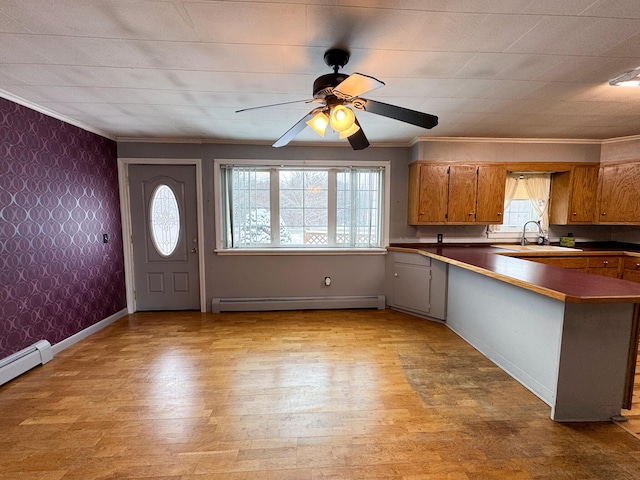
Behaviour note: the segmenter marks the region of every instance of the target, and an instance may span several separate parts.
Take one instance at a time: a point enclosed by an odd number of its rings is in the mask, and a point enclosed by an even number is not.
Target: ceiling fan
[[[336,48],[325,51],[324,60],[327,65],[333,68],[333,73],[320,76],[313,83],[313,99],[287,102],[248,108],[236,111],[236,113],[251,110],[295,103],[316,103],[321,104],[309,112],[274,143],[273,147],[281,147],[286,145],[297,135],[308,126],[323,137],[328,125],[339,134],[340,138],[347,138],[354,150],[362,150],[370,145],[355,115],[354,110],[372,113],[429,129],[438,125],[438,117],[433,115],[360,97],[360,95],[385,85],[382,81],[370,76],[358,73],[347,75],[337,71],[347,64],[350,56],[348,51]]]

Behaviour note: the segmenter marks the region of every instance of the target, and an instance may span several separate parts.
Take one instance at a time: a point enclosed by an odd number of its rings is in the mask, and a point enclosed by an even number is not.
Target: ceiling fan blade
[[[301,102],[309,103],[321,101],[322,100],[318,99],[313,98],[315,99],[310,99],[290,101],[286,102],[272,104],[252,107],[236,110],[235,113],[238,113],[253,110],[272,107],[277,106],[298,103],[303,103]]]
[[[349,142],[353,149],[354,150],[362,150],[367,148],[370,144],[361,127],[357,119],[356,118],[355,123],[360,127],[358,131],[352,135],[348,137]]]
[[[286,145],[297,135],[304,130],[307,126],[306,122],[315,116],[313,111],[306,115],[294,125],[271,146],[276,147],[281,147]]]
[[[428,129],[435,127],[438,123],[438,117],[434,115],[424,113],[376,101],[363,98],[359,98],[354,101],[354,106],[358,107],[361,106],[364,111],[376,114]]]
[[[366,75],[358,73],[353,73],[333,89],[333,92],[337,97],[347,99],[356,97],[362,94],[381,87],[385,85],[385,83],[376,79],[376,78]]]

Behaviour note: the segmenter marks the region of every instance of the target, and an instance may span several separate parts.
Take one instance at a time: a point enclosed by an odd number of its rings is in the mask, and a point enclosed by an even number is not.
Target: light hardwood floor
[[[636,362],[636,367],[634,383],[634,391],[633,395],[632,406],[630,410],[623,410],[622,414],[626,417],[627,421],[618,423],[620,426],[640,439],[640,353]]]
[[[0,388],[0,479],[77,480],[139,478],[185,480],[222,479],[294,480],[323,479],[640,479],[640,441],[614,423],[558,424],[549,419],[550,408],[444,326],[393,311],[357,310],[214,314],[186,313],[141,313],[128,316],[57,355],[52,362],[35,369]]]

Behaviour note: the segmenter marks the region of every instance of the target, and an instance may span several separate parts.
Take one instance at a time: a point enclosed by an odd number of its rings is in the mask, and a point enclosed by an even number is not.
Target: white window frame
[[[215,253],[223,255],[300,255],[355,254],[381,254],[386,253],[386,248],[389,244],[391,167],[389,161],[355,161],[327,160],[285,160],[281,161],[252,159],[215,159],[214,164],[214,206],[215,228]],[[381,168],[383,172],[383,186],[381,240],[382,244],[380,248],[318,247],[280,247],[248,248],[226,248],[223,244],[223,204],[222,197],[223,193],[222,182],[223,178],[222,165],[229,165],[263,167],[318,168],[324,169],[356,167],[363,168]],[[332,228],[331,221],[328,228]]]

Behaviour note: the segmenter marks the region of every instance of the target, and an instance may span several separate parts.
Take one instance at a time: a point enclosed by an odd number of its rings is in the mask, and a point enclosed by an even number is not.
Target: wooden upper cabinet
[[[472,223],[476,221],[475,216],[477,192],[477,167],[464,165],[460,166],[452,166],[449,167],[449,182],[448,213],[447,220],[451,223]]]
[[[425,162],[416,162],[409,165],[408,212],[408,223],[412,225],[435,224],[479,224],[502,223],[506,172],[506,167],[502,165],[450,164],[432,164]]]
[[[433,165],[414,163],[409,166],[408,211],[408,225],[445,223],[447,219],[448,181],[448,165]]]
[[[606,165],[600,168],[599,204],[598,223],[605,224],[633,224],[640,225],[640,162]]]
[[[505,191],[507,168],[502,165],[479,165],[477,176],[477,194],[476,217],[476,222],[481,223],[494,224],[498,224],[502,223],[503,219]]]
[[[568,171],[553,173],[551,182],[549,224],[593,224],[595,220],[598,179],[598,165],[575,165]]]

